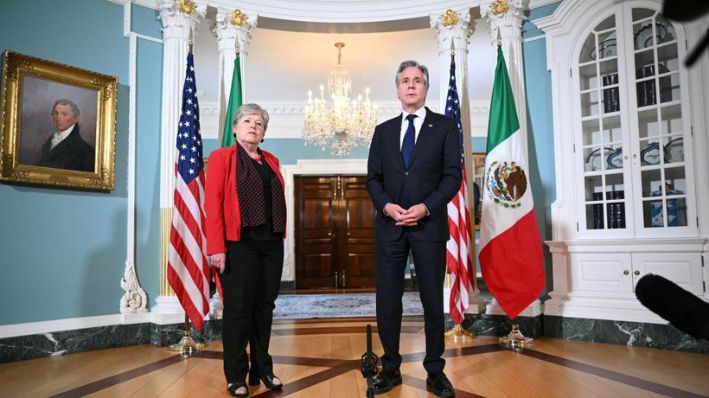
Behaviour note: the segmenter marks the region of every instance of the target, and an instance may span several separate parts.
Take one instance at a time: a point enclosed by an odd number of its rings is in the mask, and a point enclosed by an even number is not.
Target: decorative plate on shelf
[[[684,162],[683,142],[683,138],[679,137],[671,140],[664,146],[664,159],[666,163],[675,162]]]
[[[599,47],[598,52],[595,46],[591,51],[589,56],[592,60],[596,60],[598,56],[598,58],[603,58],[612,56],[617,54],[617,43],[616,39],[615,32],[613,32],[604,39],[603,41],[599,43]]]
[[[614,150],[612,148],[610,153],[607,157],[607,168],[610,169],[623,168],[622,150],[622,146]]]
[[[653,41],[653,31],[651,22],[646,22],[638,31],[634,36],[634,44],[636,49],[643,49],[663,41],[669,37],[671,39],[672,33],[667,25],[661,22],[655,22],[656,34],[655,41]]]
[[[604,148],[599,147],[589,153],[586,159],[585,164],[585,171],[596,171],[601,170],[603,159],[603,153],[609,153],[613,151],[613,149],[608,147]]]
[[[651,142],[640,152],[641,164],[644,165],[655,165],[660,163],[660,147],[658,142]]]

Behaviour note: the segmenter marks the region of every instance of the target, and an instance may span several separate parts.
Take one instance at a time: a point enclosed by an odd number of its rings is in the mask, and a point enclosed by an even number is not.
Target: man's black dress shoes
[[[427,390],[440,397],[455,397],[455,391],[451,383],[442,371],[430,374],[429,374],[426,380]]]
[[[402,379],[401,374],[399,370],[392,373],[380,373],[374,380],[373,386],[373,390],[375,394],[381,394],[389,391],[395,386],[402,384]]]

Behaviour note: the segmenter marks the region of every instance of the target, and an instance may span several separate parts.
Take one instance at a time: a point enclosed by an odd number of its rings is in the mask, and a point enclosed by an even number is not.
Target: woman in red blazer
[[[273,314],[280,284],[283,265],[283,239],[285,231],[286,213],[283,178],[279,170],[279,162],[276,157],[258,147],[263,140],[269,119],[268,113],[257,104],[244,104],[239,109],[232,124],[236,140],[234,145],[213,151],[209,158],[206,189],[207,237],[207,249],[211,265],[218,268],[224,303],[222,335],[224,352],[224,370],[228,391],[234,397],[246,397],[250,394],[244,379],[249,372],[249,385],[258,385],[261,380],[269,389],[280,389],[283,385],[281,380],[273,374],[273,360],[268,352]],[[250,370],[246,349],[247,342],[250,346],[252,366]]]

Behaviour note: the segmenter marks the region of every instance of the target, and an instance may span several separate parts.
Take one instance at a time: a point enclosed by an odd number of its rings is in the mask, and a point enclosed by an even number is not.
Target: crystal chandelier
[[[320,98],[313,98],[312,91],[308,91],[308,95],[303,132],[303,138],[306,145],[310,144],[319,146],[324,150],[329,146],[332,155],[345,156],[349,154],[354,147],[369,144],[376,124],[376,104],[371,103],[369,97],[369,88],[366,89],[364,100],[360,94],[356,99],[350,99],[351,83],[351,74],[341,66],[341,49],[346,45],[338,41],[335,45],[338,50],[338,60],[336,68],[329,73],[328,80],[328,92],[330,96],[330,104],[325,98],[325,91],[324,86],[320,85]]]

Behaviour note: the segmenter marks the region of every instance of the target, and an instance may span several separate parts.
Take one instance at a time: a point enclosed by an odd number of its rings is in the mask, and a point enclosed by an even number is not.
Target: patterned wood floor
[[[491,337],[480,337],[469,343],[448,343],[446,372],[456,388],[458,397],[694,397],[709,396],[709,355],[614,345],[541,338],[531,347],[518,352],[502,349]],[[0,397],[74,397],[79,396],[112,397],[228,397],[222,370],[222,348],[220,343],[208,343],[206,350],[191,358],[183,358],[162,348],[147,345],[105,350],[4,364],[0,365]],[[282,392],[269,391],[262,385],[251,389],[251,397],[322,397],[345,398],[366,397],[366,383],[359,371],[359,359],[365,349],[365,327],[374,319],[351,319],[349,320],[279,321],[274,324],[272,343],[276,374],[287,383]],[[402,327],[403,385],[380,397],[430,397],[425,388],[425,372],[421,365],[424,340],[421,319],[406,319]],[[375,352],[381,353],[378,338],[374,335]]]

